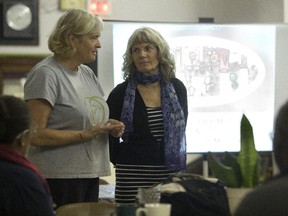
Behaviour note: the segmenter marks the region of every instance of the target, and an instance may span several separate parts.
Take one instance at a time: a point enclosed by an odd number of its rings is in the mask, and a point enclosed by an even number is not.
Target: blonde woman
[[[33,124],[38,125],[38,133],[32,140],[32,146],[28,156],[39,168],[47,180],[51,189],[52,197],[58,206],[69,203],[97,201],[99,189],[99,177],[110,175],[108,140],[108,134],[118,137],[124,130],[124,125],[120,122],[109,118],[109,112],[100,83],[91,69],[82,63],[91,63],[96,59],[97,51],[101,46],[99,39],[103,28],[103,23],[100,17],[79,9],[74,9],[66,12],[58,21],[49,38],[48,47],[55,54],[48,57],[36,65],[28,75],[24,88],[24,96],[31,111]]]

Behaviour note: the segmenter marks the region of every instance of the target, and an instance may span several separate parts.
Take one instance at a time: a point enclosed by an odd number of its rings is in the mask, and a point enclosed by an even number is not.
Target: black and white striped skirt
[[[139,188],[145,188],[153,186],[167,179],[171,175],[176,172],[168,170],[163,166],[139,165],[134,165],[116,164],[115,169],[116,167],[116,178],[115,199],[116,203],[135,203],[135,199]]]

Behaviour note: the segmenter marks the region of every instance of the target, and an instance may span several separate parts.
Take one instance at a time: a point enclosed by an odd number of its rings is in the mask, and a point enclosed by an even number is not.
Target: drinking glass
[[[138,203],[141,205],[148,203],[159,203],[161,197],[160,188],[155,187],[151,187],[149,188],[138,188],[138,193],[137,195]]]

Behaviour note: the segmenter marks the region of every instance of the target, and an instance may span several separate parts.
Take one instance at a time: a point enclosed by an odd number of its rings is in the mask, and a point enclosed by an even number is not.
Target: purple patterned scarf
[[[185,129],[186,125],[185,120],[184,113],[178,100],[173,84],[170,82],[164,83],[159,72],[155,74],[151,75],[146,75],[140,72],[136,71],[135,74],[136,80],[129,80],[127,88],[125,93],[123,106],[121,116],[121,120],[125,125],[125,131],[122,137],[124,142],[128,142],[129,133],[133,132],[133,116],[135,100],[135,95],[137,84],[137,82],[146,84],[150,83],[154,83],[159,81],[161,86],[161,99],[163,115],[164,127],[165,160],[165,168],[175,171],[182,171],[186,169],[186,146]]]

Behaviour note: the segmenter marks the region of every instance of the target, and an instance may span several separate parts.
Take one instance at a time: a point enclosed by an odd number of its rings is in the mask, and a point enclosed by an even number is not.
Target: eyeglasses
[[[37,132],[38,128],[38,126],[35,126],[29,129],[26,129],[19,133],[16,137],[16,139],[20,139],[20,138],[28,133],[33,134],[35,134]]]
[[[30,130],[29,129],[25,129],[25,130],[19,133],[16,137],[16,139],[19,139],[23,136],[30,132]]]

